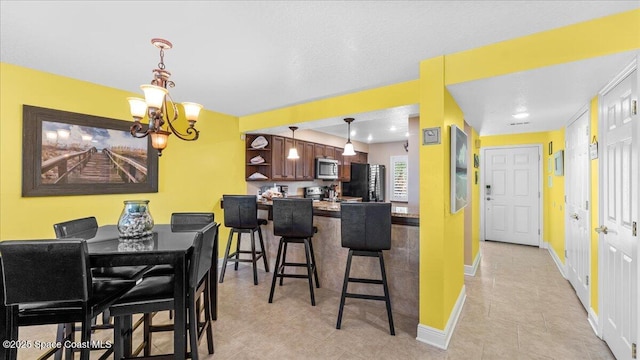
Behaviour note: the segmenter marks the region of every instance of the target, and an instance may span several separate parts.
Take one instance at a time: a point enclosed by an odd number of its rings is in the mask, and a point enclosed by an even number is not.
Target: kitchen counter
[[[401,206],[392,206],[392,224],[415,226],[419,226],[419,215],[417,209]],[[313,201],[314,211],[314,216],[319,216],[341,218],[340,207],[341,202],[343,202],[357,201],[359,200],[347,200],[348,198],[344,197],[340,202],[320,201]],[[273,202],[269,200],[258,201],[258,208],[262,210],[269,210],[269,220],[273,219],[271,211]],[[351,199],[362,199],[360,198],[349,198]]]

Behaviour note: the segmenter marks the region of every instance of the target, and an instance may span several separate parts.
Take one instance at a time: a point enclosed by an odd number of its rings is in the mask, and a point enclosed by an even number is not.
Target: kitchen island
[[[419,284],[418,280],[419,264],[419,217],[417,211],[410,208],[399,206],[392,206],[391,249],[383,252],[393,311],[418,319],[418,300]],[[320,287],[341,293],[348,254],[348,249],[341,247],[340,202],[314,201],[314,224],[319,230],[313,237],[313,244],[319,279]],[[351,277],[372,278],[381,279],[379,263],[377,258],[366,258],[356,257],[352,262]],[[269,261],[272,272],[280,238],[273,235],[273,222],[269,221],[262,229]],[[349,283],[349,291],[379,295],[383,294],[382,286],[376,285]],[[305,262],[303,246],[288,246],[287,261]],[[259,217],[271,219],[272,201],[259,201]],[[289,273],[304,273],[307,269],[289,267],[285,270]],[[384,302],[370,302],[375,306],[384,309]],[[292,279],[285,279],[285,285],[300,280]],[[274,303],[278,303],[279,291],[275,292]],[[249,245],[249,241],[243,241],[243,247]],[[348,299],[347,304],[351,301],[364,301]]]

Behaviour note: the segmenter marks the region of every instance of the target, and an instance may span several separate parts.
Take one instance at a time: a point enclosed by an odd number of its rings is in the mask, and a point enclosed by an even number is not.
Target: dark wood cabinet
[[[278,136],[272,136],[272,171],[271,180],[282,180],[285,178],[284,159],[286,158],[285,151],[285,138]]]
[[[310,142],[281,136],[257,134],[246,134],[246,144],[245,175],[247,181],[311,181],[315,177],[315,158],[330,158],[338,161],[339,181],[350,181],[350,166],[351,162],[367,163],[367,153],[357,152],[355,156],[342,156],[343,149],[338,147]],[[258,149],[251,148],[251,144],[258,136],[264,136],[268,143],[266,147]],[[300,158],[296,160],[287,159],[289,151],[294,145],[297,150]],[[250,161],[258,156],[262,157],[265,161],[256,165]],[[249,178],[256,173],[263,174],[267,178]]]
[[[307,142],[301,141],[297,141],[297,146],[300,157],[297,161],[296,168],[296,180],[300,180],[307,181],[313,180],[314,176],[315,166],[315,162],[314,143]]]
[[[325,156],[325,150],[326,146],[321,144],[314,144],[314,158],[324,158]]]

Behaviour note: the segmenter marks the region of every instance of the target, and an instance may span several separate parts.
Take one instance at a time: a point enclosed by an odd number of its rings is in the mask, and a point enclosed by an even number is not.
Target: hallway
[[[335,326],[340,294],[323,289],[316,289],[317,307],[310,307],[307,283],[303,280],[287,279],[283,287],[278,288],[272,304],[267,303],[271,274],[260,272],[260,284],[254,287],[250,267],[242,267],[238,272],[228,269],[224,284],[220,284],[220,306],[219,319],[214,325],[215,355],[209,357],[204,340],[199,349],[202,359],[396,359],[595,359],[614,359],[605,343],[595,336],[587,321],[587,315],[569,284],[560,274],[547,250],[533,247],[492,242],[481,242],[482,261],[475,277],[465,276],[467,298],[459,321],[447,351],[415,341],[418,320],[395,313],[394,317],[397,336],[389,336],[384,305],[368,301],[348,299],[341,330],[335,330]],[[21,340],[54,340],[55,328],[50,326],[21,328]],[[171,351],[171,333],[154,335],[154,353]],[[34,359],[40,352],[23,350],[18,359]],[[93,337],[97,340],[111,338],[111,333],[99,330]],[[154,324],[167,320],[167,311],[155,315]],[[99,352],[93,352],[92,359],[99,357]]]

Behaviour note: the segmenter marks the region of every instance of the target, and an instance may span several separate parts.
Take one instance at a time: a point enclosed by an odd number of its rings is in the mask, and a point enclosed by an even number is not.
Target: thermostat
[[[441,128],[439,127],[435,127],[433,128],[427,128],[423,129],[423,145],[429,145],[440,144],[441,142]]]

